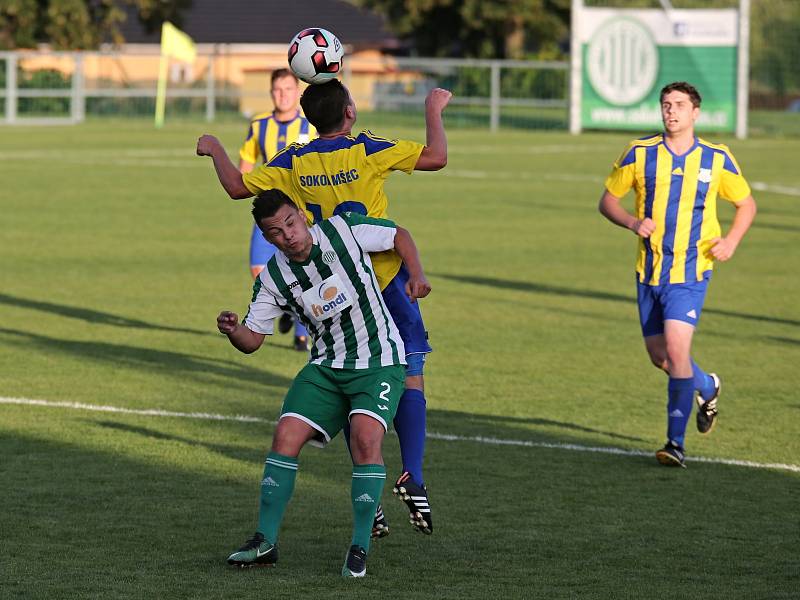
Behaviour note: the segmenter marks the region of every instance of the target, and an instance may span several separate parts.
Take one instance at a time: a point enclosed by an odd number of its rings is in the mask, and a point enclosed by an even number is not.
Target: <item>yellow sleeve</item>
[[[242,175],[243,182],[250,192],[255,195],[264,190],[276,188],[283,190],[287,190],[291,189],[291,182],[292,170],[290,169],[262,164],[250,172]]]
[[[615,165],[605,182],[605,188],[613,195],[617,198],[622,198],[633,187],[635,179],[635,165],[632,163],[622,167]]]
[[[605,188],[613,195],[618,198],[622,198],[633,186],[635,181],[635,149],[632,143],[619,157],[615,162],[610,173],[605,182]]]
[[[425,146],[419,143],[406,140],[388,140],[367,134],[368,141],[364,144],[368,155],[367,158],[377,171],[383,173],[392,170],[403,171],[410,174],[414,169],[421,153]]]
[[[259,154],[258,141],[255,132],[255,127],[251,122],[248,132],[247,137],[240,149],[239,154],[241,160],[248,162],[252,164],[257,164],[259,161]]]
[[[742,174],[741,169],[732,154],[725,148],[726,159],[722,170],[718,195],[729,202],[737,203],[745,199],[751,195],[751,188]]]

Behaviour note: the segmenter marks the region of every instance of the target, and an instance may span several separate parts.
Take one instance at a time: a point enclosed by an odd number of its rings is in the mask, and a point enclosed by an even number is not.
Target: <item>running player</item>
[[[257,164],[266,163],[277,153],[291,143],[306,143],[316,136],[316,130],[301,113],[299,109],[300,89],[298,79],[290,69],[282,68],[272,72],[270,93],[274,107],[272,111],[255,115],[249,126],[247,136],[239,152],[239,170],[243,173],[250,173]],[[257,277],[270,257],[275,253],[275,247],[265,240],[257,225],[253,224],[250,242],[250,268],[253,278]],[[299,351],[308,351],[308,334],[301,322],[295,323],[294,348]],[[291,328],[293,323],[288,314],[283,314],[279,322],[279,331],[286,334]]]
[[[364,577],[372,525],[386,477],[381,450],[383,438],[403,391],[405,354],[402,340],[377,285],[368,252],[379,252],[394,248],[402,258],[409,274],[404,291],[412,302],[430,293],[414,243],[407,231],[386,220],[366,217],[356,213],[344,213],[309,227],[304,214],[281,190],[273,189],[260,193],[253,203],[253,215],[264,235],[279,249],[256,280],[252,302],[240,325],[237,314],[223,310],[217,318],[218,329],[241,351],[248,354],[260,348],[265,336],[272,333],[274,318],[287,309],[304,322],[313,340],[309,363],[298,374],[286,395],[261,482],[261,497],[258,527],[254,536],[228,558],[228,564],[239,566],[274,565],[278,557],[277,544],[278,530],[294,487],[300,450],[306,443],[327,444],[349,421],[353,462],[351,495],[354,523],[351,543],[341,574],[347,577]]]
[[[716,421],[721,383],[718,375],[704,372],[691,358],[691,342],[700,316],[715,260],[726,261],[731,258],[755,217],[756,205],[738,164],[727,146],[708,142],[695,136],[694,126],[700,112],[701,97],[697,90],[687,82],[675,82],[664,87],[660,94],[664,133],[632,141],[614,164],[599,205],[600,212],[614,224],[629,229],[639,237],[639,248],[636,268],[640,322],[647,351],[654,365],[668,374],[667,406],[668,420],[666,445],[655,453],[657,460],[663,465],[684,467],[684,436],[694,400],[697,404],[696,425],[699,433],[709,433]],[[723,237],[717,215],[717,196],[733,203],[736,212],[730,229]],[[620,206],[620,200],[632,187],[636,193],[634,215]]]
[[[326,83],[308,86],[301,97],[301,105],[306,116],[318,131],[319,137],[305,146],[291,145],[266,164],[243,176],[232,164],[220,142],[214,136],[204,135],[198,141],[197,154],[211,156],[220,181],[231,198],[245,198],[266,189],[275,188],[285,191],[307,214],[310,221],[317,222],[346,210],[380,218],[386,216],[388,199],[382,186],[391,171],[438,170],[447,164],[447,141],[441,115],[451,97],[450,92],[437,88],[428,93],[425,103],[426,127],[426,145],[404,140],[387,140],[365,131],[354,137],[350,134],[357,118],[356,106],[348,90],[337,79]],[[425,443],[425,408],[423,369],[426,354],[431,351],[418,304],[409,302],[403,291],[409,274],[395,252],[386,252],[372,256],[376,274],[385,300],[403,338],[407,354],[406,389],[401,399],[394,423],[400,443],[403,471],[395,483],[394,491],[408,506],[413,527],[424,533],[432,533],[432,520],[423,473],[423,462]],[[377,519],[376,530],[380,534],[382,523]]]

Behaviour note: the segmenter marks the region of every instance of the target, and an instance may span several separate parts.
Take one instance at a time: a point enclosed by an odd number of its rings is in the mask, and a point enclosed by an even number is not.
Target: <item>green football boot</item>
[[[278,558],[278,551],[276,545],[267,542],[264,537],[260,532],[256,532],[243,546],[229,556],[227,560],[228,564],[239,567],[267,566],[274,567]]]

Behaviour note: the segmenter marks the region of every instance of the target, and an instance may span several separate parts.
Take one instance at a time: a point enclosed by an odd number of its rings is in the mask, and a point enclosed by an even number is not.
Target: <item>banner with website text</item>
[[[703,131],[732,132],[736,130],[738,38],[738,11],[734,9],[702,10],[619,9],[582,7],[577,20],[582,61],[580,118],[582,128],[638,130],[648,131],[661,128],[659,92],[665,84],[675,81],[687,81],[697,88],[703,99],[697,129]]]

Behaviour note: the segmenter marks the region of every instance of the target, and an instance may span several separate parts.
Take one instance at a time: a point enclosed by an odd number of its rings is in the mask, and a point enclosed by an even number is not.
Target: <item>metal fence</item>
[[[397,119],[408,113],[418,114],[430,89],[439,85],[455,92],[447,117],[455,124],[487,127],[494,132],[502,126],[529,128],[566,128],[568,115],[567,61],[525,61],[377,58],[353,61],[342,74],[360,110]],[[88,118],[108,116],[129,117],[152,117],[154,111],[159,55],[152,51],[144,54],[104,52],[0,52],[0,96],[4,124],[60,124],[81,122]],[[260,60],[259,55],[233,56],[217,48],[218,52],[199,54],[194,66],[172,65],[167,94],[167,117],[186,116],[211,121],[229,115],[249,114],[270,108],[268,69],[249,69],[236,67],[238,58],[246,65]]]

